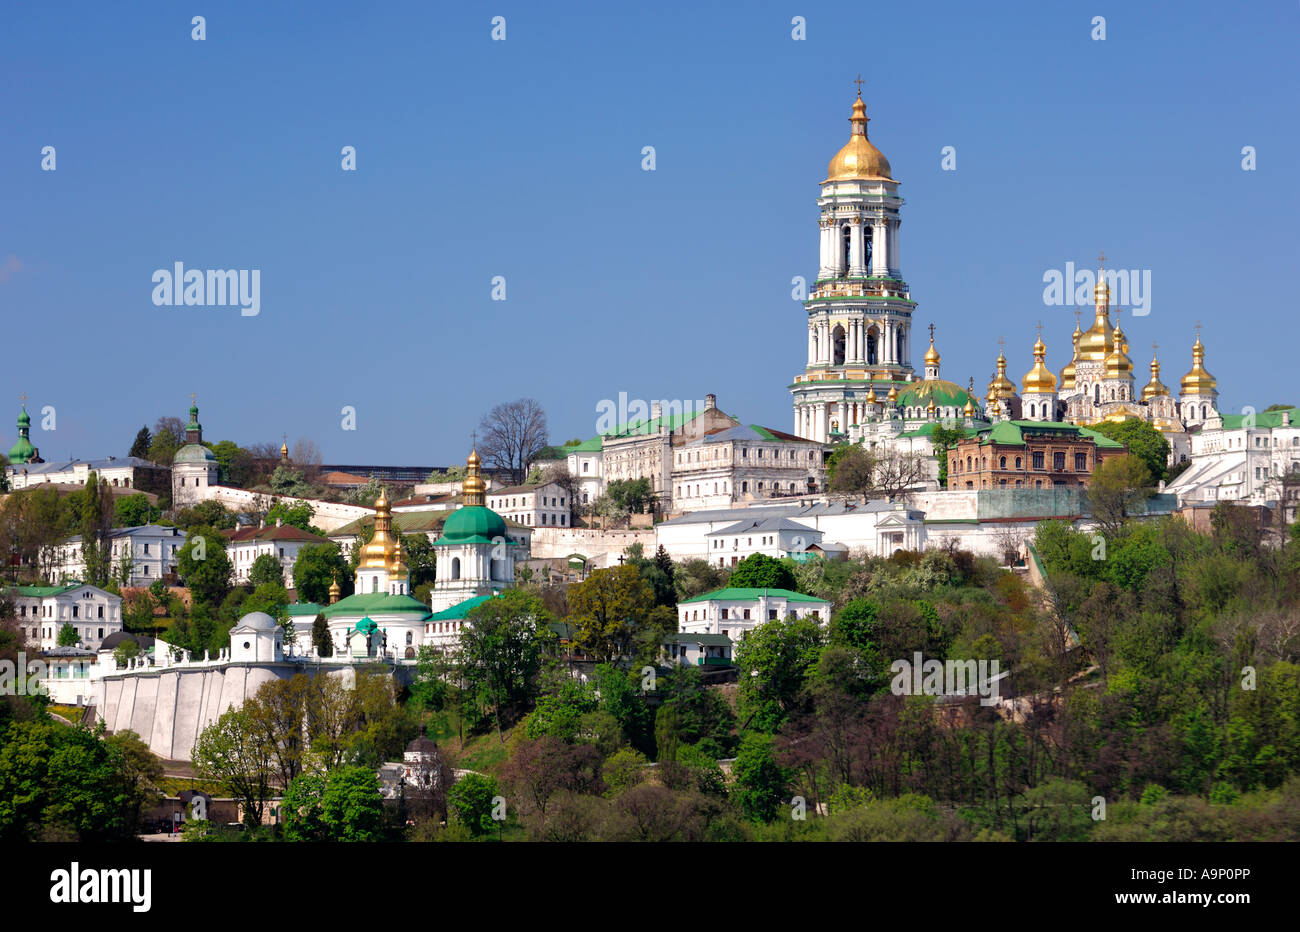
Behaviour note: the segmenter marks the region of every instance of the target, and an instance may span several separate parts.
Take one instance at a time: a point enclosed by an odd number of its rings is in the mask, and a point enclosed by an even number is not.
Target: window
[[[1064,451],[1054,452],[1053,459],[1053,470],[1059,472],[1065,470],[1066,455]]]
[[[1044,453],[1041,451],[1037,451],[1032,454],[1033,460],[1033,468],[1036,470],[1042,470],[1045,468],[1044,461]]]
[[[1015,466],[1017,470],[1022,468],[1022,457],[1016,457],[1015,462]]]
[[[728,617],[728,609],[724,607],[721,610],[721,614],[720,616],[722,620],[726,620]]]
[[[1001,456],[999,459],[999,468],[1005,469],[1006,467],[1007,460],[1005,456]]]
[[[461,579],[461,562],[459,557],[453,557],[451,570],[452,570],[451,579]]]
[[[743,609],[743,617],[746,621],[750,619],[750,609]]]
[[[1075,471],[1082,472],[1087,470],[1087,453],[1075,453]]]
[[[777,620],[777,609],[768,609],[768,620]]]
[[[145,542],[144,547],[144,555],[149,555],[149,544]]]
[[[97,617],[102,619],[104,616],[104,606],[100,605],[97,610]]]

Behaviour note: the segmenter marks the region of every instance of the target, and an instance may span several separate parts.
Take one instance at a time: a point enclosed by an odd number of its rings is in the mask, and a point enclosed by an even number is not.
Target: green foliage
[[[631,513],[640,513],[649,509],[657,500],[649,480],[643,477],[638,479],[622,480],[615,480],[607,484],[606,495],[621,510]]]
[[[136,435],[128,452],[128,456],[135,457],[143,459],[148,457],[152,436],[147,426],[142,426]]]
[[[448,791],[448,813],[469,829],[475,837],[497,831],[497,824],[492,818],[495,797],[500,793],[495,779],[484,774],[471,773],[460,778]]]
[[[208,500],[179,510],[175,517],[175,525],[185,531],[198,527],[210,528],[218,530],[233,529],[236,525],[236,515],[228,510],[220,501]]]
[[[274,524],[292,526],[304,531],[313,532],[311,521],[314,515],[314,508],[306,502],[287,503],[283,502],[275,502],[268,511],[266,519],[269,524]],[[283,472],[284,466],[276,469],[276,476]],[[305,491],[291,494],[307,494]]]
[[[755,729],[769,732],[777,729],[797,707],[806,678],[818,660],[825,636],[818,622],[812,619],[791,617],[764,622],[745,634],[736,646],[735,657],[740,670],[738,689],[742,709]]]
[[[330,586],[336,579],[340,585],[340,598],[352,594],[354,576],[350,571],[337,544],[331,542],[323,544],[309,544],[302,547],[294,564],[293,575],[294,586],[299,599],[320,604],[328,604]]]
[[[756,552],[745,558],[733,569],[727,585],[734,588],[765,588],[795,591],[797,584],[793,569],[787,561],[778,560]]]
[[[770,822],[775,818],[787,794],[787,788],[792,775],[776,761],[773,737],[758,733],[747,733],[741,740],[733,770],[736,786],[733,792],[746,817],[756,822]]]
[[[467,689],[483,705],[490,708],[499,736],[506,724],[523,714],[526,705],[536,694],[544,646],[554,637],[548,625],[554,619],[537,597],[519,590],[507,590],[499,596],[487,600],[471,609],[461,634],[458,667]]]
[[[249,569],[248,577],[249,583],[255,587],[266,583],[283,584],[283,569],[277,557],[268,553],[264,553],[257,556]]]
[[[582,582],[569,588],[567,595],[569,614],[568,621],[573,627],[575,645],[601,662],[611,662],[637,654],[638,640],[651,623],[651,611],[654,606],[654,593],[646,583],[635,565],[626,564],[621,566],[595,570]]]
[[[67,647],[74,646],[80,643],[80,636],[74,626],[69,623],[64,623],[59,630],[56,644],[60,647]]]
[[[194,601],[213,609],[220,604],[230,590],[232,570],[232,565],[226,551],[225,540],[213,527],[197,527],[190,531],[183,546],[177,551],[177,571],[191,591]],[[198,545],[200,538],[204,543]]]
[[[113,526],[117,528],[130,527],[136,527],[155,522],[161,517],[161,511],[150,503],[148,496],[142,493],[137,493],[131,495],[118,497],[113,503]]]
[[[1129,453],[1143,462],[1153,482],[1167,477],[1167,463],[1170,452],[1170,445],[1162,433],[1145,421],[1134,419],[1117,422],[1102,422],[1092,425],[1091,429],[1111,439],[1124,443]]]

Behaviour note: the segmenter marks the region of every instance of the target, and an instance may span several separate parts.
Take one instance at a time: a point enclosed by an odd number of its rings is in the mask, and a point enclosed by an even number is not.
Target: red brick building
[[[974,431],[948,452],[947,488],[951,490],[967,489],[1085,487],[1095,467],[1107,459],[1128,452],[1123,444],[1083,427],[1065,423],[1018,420],[1008,420]]]

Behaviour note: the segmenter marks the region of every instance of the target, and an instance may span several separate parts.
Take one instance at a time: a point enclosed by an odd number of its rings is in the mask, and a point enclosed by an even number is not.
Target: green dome
[[[35,453],[34,447],[26,437],[20,437],[9,451],[8,457],[11,464],[19,464],[28,462]]]
[[[24,406],[20,411],[17,422],[19,427],[30,427],[30,416]]]
[[[176,453],[173,460],[173,464],[215,462],[215,458],[211,450],[201,444],[192,443],[182,446]]]
[[[953,407],[960,412],[969,400],[978,410],[980,405],[965,388],[947,380],[937,379],[912,383],[898,393],[898,405],[905,407],[917,407],[925,409],[932,399],[936,408]]]
[[[506,526],[504,521],[495,511],[483,506],[466,506],[457,510],[445,522],[442,536],[437,543],[490,542],[497,538],[504,538],[506,534]]]

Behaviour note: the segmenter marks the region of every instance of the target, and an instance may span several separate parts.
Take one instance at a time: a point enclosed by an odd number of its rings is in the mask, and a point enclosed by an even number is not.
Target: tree
[[[631,655],[639,633],[646,628],[651,610],[654,606],[654,593],[633,564],[594,570],[583,582],[568,588],[569,623],[574,627],[574,644],[598,662],[613,662]]]
[[[384,813],[378,775],[371,768],[350,766],[336,769],[327,774],[321,802],[320,817],[326,837],[330,840],[349,842],[371,842],[384,840]]]
[[[212,528],[197,527],[191,530],[177,556],[177,571],[190,589],[194,600],[216,610],[230,589],[232,565],[226,551],[224,538]]]
[[[289,525],[312,533],[311,521],[314,515],[314,508],[307,502],[300,501],[295,503],[277,502],[267,511],[267,522],[279,525]]]
[[[300,498],[310,497],[314,490],[305,478],[302,472],[290,466],[278,465],[270,477],[268,484],[270,489],[274,494],[287,497]]]
[[[327,621],[323,613],[318,613],[313,622],[312,631],[312,644],[320,657],[331,657],[333,653],[333,642],[329,632]]]
[[[294,778],[286,787],[281,806],[284,823],[284,837],[288,842],[322,842],[330,840],[323,817],[322,802],[326,785],[326,775],[322,773],[303,773]]]
[[[59,630],[57,641],[58,647],[68,647],[77,645],[81,639],[75,628],[69,623],[65,622]]]
[[[192,759],[197,772],[206,778],[224,781],[243,806],[245,824],[250,828],[261,825],[266,800],[271,796],[272,755],[270,746],[262,737],[248,710],[231,708],[201,732],[193,750]]]
[[[839,445],[833,450],[827,462],[828,487],[831,492],[852,493],[868,492],[873,486],[873,476],[876,466],[876,456],[861,444],[846,444]]]
[[[808,675],[817,662],[824,640],[822,628],[815,619],[793,617],[776,619],[758,625],[743,636],[736,648],[736,662],[739,667],[738,690],[743,707],[748,710],[756,728],[773,732],[798,706],[798,699]]]
[[[110,533],[112,526],[113,504],[107,481],[101,479],[96,472],[90,471],[83,490],[84,499],[81,505],[80,525],[82,558],[85,568],[85,582],[101,587],[108,584],[113,569],[112,563]]]
[[[1107,537],[1116,537],[1121,532],[1129,514],[1147,497],[1147,490],[1151,482],[1151,475],[1142,459],[1134,455],[1126,454],[1105,459],[1092,473],[1087,489],[1087,497],[1093,517]]]
[[[755,553],[741,561],[733,570],[727,585],[734,588],[757,588],[780,589],[794,591],[798,588],[793,570],[786,563],[762,554]]]
[[[146,807],[161,801],[163,794],[160,786],[164,776],[163,762],[157,755],[153,754],[135,732],[128,729],[106,736],[104,742],[113,757],[118,777],[118,787],[122,792],[123,822],[132,833],[139,830],[143,813]]]
[[[747,732],[742,738],[733,770],[736,783],[735,795],[745,815],[753,821],[763,823],[772,821],[785,797],[791,774],[775,760],[773,737],[766,734]]]
[[[529,397],[510,402],[499,404],[481,419],[478,429],[479,437],[478,446],[485,463],[508,472],[512,482],[517,484],[523,481],[531,465],[547,445],[548,428],[546,416],[539,403]]]
[[[958,442],[966,436],[965,429],[957,427],[948,427],[941,424],[937,424],[930,436],[931,446],[938,463],[938,479],[940,488],[947,488],[947,474],[948,462],[947,453],[955,447]]]
[[[272,554],[264,553],[257,556],[249,569],[248,578],[250,584],[256,587],[265,583],[271,583],[279,585],[283,585],[283,569],[278,558]]]
[[[293,581],[299,600],[327,604],[330,586],[336,579],[339,583],[341,596],[349,595],[353,586],[352,576],[337,544],[331,542],[326,544],[306,545],[301,548],[293,569]]]
[[[179,510],[175,515],[175,526],[187,530],[197,527],[206,527],[214,529],[233,529],[236,525],[236,515],[225,507],[220,501],[208,500]]]
[[[152,437],[147,426],[142,426],[138,432],[128,452],[129,456],[143,459],[148,457]]]
[[[1151,483],[1166,477],[1168,460],[1171,448],[1169,443],[1161,432],[1144,421],[1135,419],[1116,422],[1101,422],[1091,427],[1097,433],[1125,444],[1129,454],[1139,458],[1147,468]]]
[[[222,440],[212,446],[213,455],[218,465],[218,481],[223,484],[245,489],[252,481],[256,468],[255,460],[252,453],[230,440]]]
[[[641,477],[637,479],[623,480],[615,480],[607,484],[606,494],[618,509],[631,513],[642,513],[657,500],[648,478]]]
[[[113,527],[137,527],[157,521],[161,515],[161,511],[151,504],[147,495],[140,493],[118,497],[113,504]]]
[[[422,533],[414,534],[401,534],[402,556],[409,572],[409,581],[410,591],[414,591],[418,586],[436,581],[436,553],[427,535]]]
[[[149,447],[148,458],[158,464],[170,466],[177,451],[184,443],[185,425],[178,417],[164,416],[157,420]]]
[[[702,558],[690,558],[677,565],[674,571],[673,578],[679,601],[710,592],[722,587],[727,578],[725,570],[712,564]]]
[[[489,833],[497,829],[492,814],[495,807],[494,799],[499,795],[497,783],[492,777],[476,773],[468,773],[457,781],[448,792],[448,806],[451,813],[476,836]]]
[[[490,598],[471,609],[461,633],[458,658],[460,671],[470,689],[484,696],[491,708],[499,737],[502,741],[503,718],[511,711],[519,710],[536,692],[543,644],[552,635],[548,626],[551,617],[537,597],[519,590],[507,590],[499,596]]]

